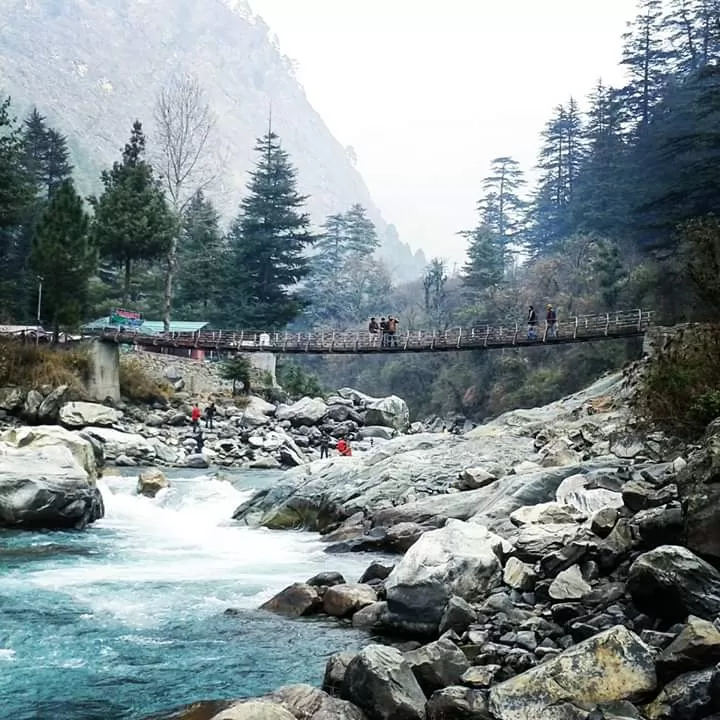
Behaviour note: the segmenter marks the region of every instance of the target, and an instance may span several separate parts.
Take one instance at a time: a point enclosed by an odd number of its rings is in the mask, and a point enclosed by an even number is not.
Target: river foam
[[[230,520],[233,509],[250,495],[253,487],[267,483],[273,474],[247,473],[229,482],[205,476],[172,478],[172,486],[151,499],[134,495],[135,478],[117,477],[100,482],[107,516],[85,533],[0,533],[0,663],[0,694],[8,716],[18,720],[104,720],[141,718],[170,706],[203,699],[225,699],[262,693],[288,682],[319,682],[326,655],[362,643],[363,637],[330,621],[294,622],[256,611],[259,604],[286,585],[327,569],[339,570],[354,581],[372,558],[356,556],[327,556],[317,535],[297,532],[275,532],[238,526]],[[224,616],[227,607],[240,608],[240,615]]]

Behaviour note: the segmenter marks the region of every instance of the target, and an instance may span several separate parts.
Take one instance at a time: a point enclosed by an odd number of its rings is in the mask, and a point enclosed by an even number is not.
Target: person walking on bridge
[[[389,338],[388,329],[388,322],[385,317],[381,317],[380,325],[380,329],[382,333],[381,347],[387,347]]]
[[[528,340],[533,340],[537,339],[537,327],[538,323],[537,319],[537,315],[533,305],[529,305],[528,312],[527,321],[528,327],[527,336]]]
[[[546,319],[547,331],[547,337],[557,338],[557,317],[556,312],[551,304],[548,304],[547,307]]]

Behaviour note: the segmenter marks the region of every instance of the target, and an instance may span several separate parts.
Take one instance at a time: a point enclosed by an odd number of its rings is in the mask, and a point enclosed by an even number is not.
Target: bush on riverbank
[[[90,360],[87,349],[76,345],[66,346],[53,346],[28,344],[15,340],[5,340],[0,343],[0,387],[16,386],[26,390],[39,389],[44,385],[54,387],[66,385],[79,392],[84,392],[85,383],[90,371]]]
[[[679,437],[694,439],[701,435],[709,422],[720,416],[720,327],[703,326],[689,329],[669,342],[653,359],[643,376],[636,401],[641,415],[651,424]]]
[[[157,401],[166,402],[173,394],[173,389],[170,384],[152,375],[138,358],[132,357],[122,357],[120,361],[119,375],[121,396],[131,401],[152,403]]]

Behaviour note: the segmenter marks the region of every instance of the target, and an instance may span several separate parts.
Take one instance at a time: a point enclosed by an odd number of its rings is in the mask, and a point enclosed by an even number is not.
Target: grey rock
[[[439,624],[438,632],[442,635],[449,630],[462,634],[477,618],[477,613],[473,607],[461,597],[456,596],[452,596],[448,602]]]
[[[445,688],[434,693],[427,703],[427,720],[493,720],[487,708],[487,703],[481,691],[465,687],[455,686]]]
[[[559,573],[552,582],[549,589],[549,594],[552,599],[556,601],[561,601],[580,600],[591,591],[591,586],[584,580],[579,565],[574,565],[569,568]]]
[[[664,545],[650,551],[638,557],[630,568],[628,579],[628,588],[635,604],[638,608],[652,615],[670,620],[680,620],[692,614],[708,620],[720,615],[720,573],[685,547]]]
[[[374,720],[426,720],[425,705],[426,699],[409,665],[400,652],[396,649],[378,645],[368,645],[349,663],[345,676],[345,685],[348,699],[364,711]]]
[[[140,473],[136,493],[153,499],[159,491],[170,486],[168,479],[160,470],[155,468]]]
[[[701,669],[720,662],[720,632],[713,623],[691,615],[682,631],[664,650],[658,658],[657,663],[658,674],[664,679],[668,679],[684,673]]]
[[[323,611],[327,614],[336,617],[346,617],[369,605],[371,605],[377,601],[377,594],[370,585],[350,583],[331,586],[326,591],[323,598]]]
[[[389,610],[393,613],[430,624],[438,624],[450,597],[455,595],[469,601],[484,598],[488,591],[500,584],[501,572],[496,550],[502,544],[502,540],[481,526],[450,519],[445,527],[424,534],[396,566],[386,581],[386,592]]]
[[[622,626],[616,626],[594,636],[535,667],[492,688],[489,697],[490,711],[497,720],[556,720],[574,715],[562,715],[559,707],[564,703],[589,706],[602,702],[640,699],[656,688],[656,680],[653,651],[633,633]]]
[[[687,673],[676,678],[663,688],[659,695],[650,703],[643,708],[643,713],[648,720],[700,720],[708,717],[708,712],[719,708],[711,696],[710,688],[714,673],[713,668],[700,671]]]
[[[69,393],[69,387],[66,385],[60,385],[45,397],[39,408],[37,413],[39,421],[52,423],[57,421],[61,408],[65,402]]]
[[[522,592],[533,590],[537,581],[537,575],[531,565],[523,562],[515,557],[510,557],[505,566],[503,576],[503,581],[509,586]]]
[[[423,646],[416,650],[405,653],[405,659],[410,666],[424,692],[428,695],[446,686],[457,684],[469,667],[469,662],[457,645],[448,639],[441,639]]]
[[[387,611],[387,602],[381,601],[363,607],[353,614],[351,622],[353,627],[362,630],[369,632],[377,632],[383,630],[383,618]]]
[[[322,685],[322,690],[333,696],[340,696],[344,689],[346,671],[350,662],[356,655],[350,652],[342,652],[330,656],[326,663]]]
[[[476,666],[471,667],[461,676],[461,683],[469,687],[480,689],[486,689],[493,685],[496,677],[502,668],[499,664],[489,664],[488,665]]]
[[[265,610],[288,617],[299,617],[314,614],[319,610],[322,604],[322,599],[318,588],[302,583],[296,583],[287,587],[263,604],[260,609]]]
[[[7,387],[3,388],[0,388],[0,410],[6,411],[8,413],[13,414],[18,412],[22,409],[25,402],[26,394],[23,389],[14,387]]]
[[[59,420],[62,425],[71,429],[92,426],[98,426],[109,427],[119,422],[123,415],[123,412],[97,403],[81,402],[69,402],[63,404],[59,410]],[[39,413],[42,414],[42,410],[39,407]]]
[[[341,573],[332,571],[326,571],[318,574],[307,580],[305,584],[318,587],[322,586],[329,587],[336,585],[344,584],[346,581],[344,577]]]
[[[321,690],[311,686],[298,684],[283,687],[263,698],[277,703],[289,710],[295,718],[309,718],[313,720],[367,720],[366,716],[359,708],[344,700],[338,699]]]

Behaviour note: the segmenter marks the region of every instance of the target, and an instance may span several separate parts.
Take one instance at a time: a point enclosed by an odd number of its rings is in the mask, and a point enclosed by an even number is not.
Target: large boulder
[[[385,582],[389,612],[410,620],[433,624],[439,623],[450,597],[456,595],[468,601],[481,600],[501,582],[502,574],[498,553],[503,541],[484,527],[457,520],[449,520],[445,527],[424,533],[396,566]]]
[[[266,425],[270,422],[272,416],[275,412],[276,406],[256,396],[250,396],[241,416],[241,423],[247,427],[258,427]]]
[[[601,703],[639,699],[655,689],[656,683],[654,652],[633,633],[623,626],[615,626],[586,640],[543,663],[492,688],[489,697],[490,710],[497,720],[551,720],[580,717],[577,706],[592,706]],[[576,709],[575,714],[570,714],[574,705]],[[564,711],[562,706],[570,706]]]
[[[429,700],[426,706],[427,720],[491,720],[487,707],[487,702],[483,693],[479,690],[458,686],[452,686],[436,691]]]
[[[276,418],[281,421],[288,420],[293,426],[308,425],[314,425],[320,422],[327,413],[328,407],[321,398],[316,398],[304,397],[291,405],[281,405],[276,408]]]
[[[97,403],[83,402],[69,402],[62,405],[59,412],[59,419],[61,424],[68,428],[81,428],[89,426],[96,426],[109,427],[114,425],[121,419],[123,415],[122,411]]]
[[[657,661],[658,674],[664,678],[670,678],[683,673],[701,669],[720,662],[720,632],[713,623],[690,615],[685,626],[678,636],[664,649]]]
[[[99,467],[103,464],[104,456],[101,448],[94,445],[92,441],[76,433],[55,425],[41,426],[13,428],[0,435],[0,441],[7,443],[18,448],[35,449],[49,447],[64,446],[69,450],[77,463],[88,475],[92,480],[97,477]]]
[[[628,588],[636,606],[649,614],[669,620],[681,620],[691,614],[707,619],[714,619],[720,612],[720,572],[685,547],[665,545],[654,549],[638,557],[630,568],[628,580]]]
[[[15,387],[7,387],[3,388],[0,388],[0,410],[13,414],[18,412],[23,408],[26,397],[26,393],[23,389]]]
[[[261,701],[254,700],[238,703],[223,711],[213,716],[210,720],[296,720],[296,716],[279,703],[274,703],[262,700]]]
[[[366,716],[359,708],[347,701],[333,697],[321,690],[309,685],[299,684],[283,687],[267,696],[265,699],[278,703],[290,711],[295,718],[307,718],[311,720],[367,720]]]
[[[425,720],[425,697],[408,663],[398,649],[377,645],[369,645],[350,661],[345,676],[345,689],[348,699],[367,713],[372,720]]]
[[[455,643],[445,637],[425,645],[415,650],[405,653],[405,657],[423,690],[429,695],[446,686],[458,684],[462,675],[469,669],[469,663],[465,655]]]
[[[394,395],[375,400],[367,405],[365,419],[366,424],[370,426],[381,426],[393,428],[403,433],[409,426],[409,410],[405,401]]]
[[[150,498],[154,498],[159,491],[170,486],[169,480],[159,469],[155,468],[140,473],[136,490],[137,494]]]
[[[101,495],[87,471],[78,463],[71,450],[59,440],[52,444],[46,443],[38,447],[20,447],[0,442],[0,526],[30,529],[82,529],[104,515],[104,509]]]
[[[336,617],[345,617],[354,613],[363,608],[376,602],[377,598],[376,592],[370,585],[355,583],[333,585],[328,588],[323,597],[323,609],[326,614]]]
[[[262,605],[260,609],[265,610],[288,617],[298,617],[312,614],[318,611],[322,603],[321,595],[318,588],[304,583],[294,583],[281,591]]]
[[[54,389],[46,396],[38,409],[37,415],[40,422],[53,423],[57,421],[59,416],[60,410],[68,398],[70,391],[68,385],[61,385]]]
[[[720,421],[715,421],[709,426],[700,448],[689,456],[687,465],[679,474],[677,479],[678,489],[685,512],[685,544],[697,554],[714,558],[720,558]]]
[[[715,668],[709,668],[704,670],[686,673],[676,678],[663,688],[659,695],[650,703],[643,708],[643,716],[649,720],[717,720],[718,715],[713,712],[720,710],[720,704],[718,704],[714,684]]]
[[[151,464],[156,458],[158,454],[154,445],[151,441],[136,433],[127,433],[112,428],[98,427],[93,427],[84,431],[102,442],[105,456],[108,460],[115,460],[121,456],[128,457],[146,464]]]

